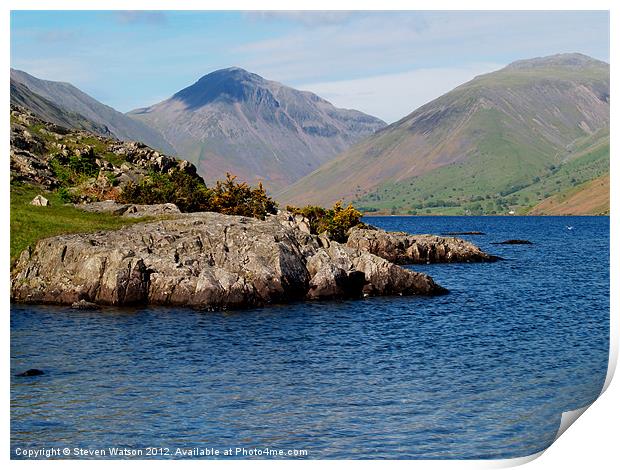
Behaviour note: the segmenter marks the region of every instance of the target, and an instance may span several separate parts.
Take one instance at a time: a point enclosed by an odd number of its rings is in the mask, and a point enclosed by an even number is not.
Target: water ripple
[[[530,454],[549,446],[557,430],[562,411],[587,405],[597,397],[606,374],[609,339],[609,218],[432,217],[428,218],[376,217],[370,222],[387,229],[423,233],[480,230],[488,235],[465,237],[507,260],[491,264],[415,266],[451,290],[449,295],[436,298],[379,298],[356,301],[301,303],[240,312],[201,313],[186,309],[106,309],[95,313],[55,307],[12,306],[11,317],[11,447],[62,446],[143,448],[148,446],[229,448],[237,446],[308,450],[310,458],[507,458]],[[529,246],[490,245],[507,238],[526,238],[535,243]],[[45,369],[46,375],[38,377],[14,377],[28,368]]]

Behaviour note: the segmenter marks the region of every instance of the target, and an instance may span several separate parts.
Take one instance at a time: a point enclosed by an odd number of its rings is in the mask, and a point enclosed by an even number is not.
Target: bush
[[[66,187],[60,187],[58,190],[58,195],[60,199],[63,203],[69,203],[73,202],[73,199],[69,191]]]
[[[365,225],[361,222],[362,213],[350,204],[345,208],[342,207],[342,203],[338,201],[331,210],[318,206],[307,206],[300,208],[289,206],[286,209],[294,214],[302,215],[307,218],[309,222],[311,233],[317,235],[326,232],[329,238],[338,242],[346,242],[348,237],[347,232],[353,227]]]
[[[152,204],[173,203],[177,205],[182,212],[211,211],[210,201],[213,193],[207,188],[199,177],[175,170],[172,174],[152,173],[137,183],[130,182],[125,187],[119,198],[119,202],[138,204]]]
[[[217,212],[230,215],[239,215],[257,218],[264,219],[267,214],[277,214],[277,204],[267,195],[260,181],[256,188],[253,188],[244,182],[240,183],[236,183],[236,177],[228,173],[225,181],[217,181],[215,187],[211,190],[212,194],[211,201],[211,210]]]
[[[52,158],[49,163],[52,173],[56,176],[63,186],[77,185],[87,178],[97,176],[98,169],[94,161],[94,156],[91,154],[86,154],[82,156],[69,156],[57,155]]]
[[[239,215],[263,219],[268,214],[276,214],[278,205],[267,195],[261,183],[256,188],[252,188],[246,183],[236,183],[236,177],[227,173],[226,181],[217,181],[214,188],[208,188],[200,177],[179,171],[168,174],[152,173],[138,183],[129,183],[124,189],[119,198],[119,202],[139,204],[150,204],[173,203],[177,205],[182,212],[194,212],[209,211],[232,215]]]

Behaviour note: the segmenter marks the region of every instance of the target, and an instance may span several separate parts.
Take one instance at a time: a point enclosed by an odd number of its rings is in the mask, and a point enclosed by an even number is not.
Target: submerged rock
[[[502,258],[488,254],[470,242],[458,238],[448,237],[441,237],[433,235],[413,235],[402,232],[388,232],[381,230],[371,230],[360,228],[355,228],[351,230],[346,246],[360,250],[366,251],[397,264],[417,264],[467,262],[489,262],[496,261]]]
[[[404,269],[370,253],[319,238],[304,231],[292,224],[288,226],[276,217],[269,217],[264,221],[250,218],[210,213],[194,213],[174,216],[168,220],[135,224],[116,231],[63,235],[40,240],[32,250],[24,250],[11,272],[11,299],[16,302],[61,304],[68,305],[81,301],[112,305],[148,304],[155,305],[174,305],[213,309],[241,308],[306,299],[359,297],[365,295],[432,295],[447,292],[429,276]]]
[[[44,375],[44,371],[37,369],[30,369],[22,373],[17,374],[16,376],[19,377],[28,377]]]
[[[100,308],[100,306],[92,302],[89,302],[83,299],[80,300],[75,302],[71,303],[71,308],[79,310],[95,310]]]
[[[532,242],[528,240],[514,239],[511,239],[500,242],[494,242],[490,244],[499,245],[524,245],[522,244],[528,245],[532,245],[533,243]]]

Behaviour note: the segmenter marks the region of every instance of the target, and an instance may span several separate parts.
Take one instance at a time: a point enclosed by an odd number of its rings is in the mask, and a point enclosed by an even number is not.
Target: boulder
[[[30,203],[31,205],[36,206],[40,206],[45,207],[50,205],[49,200],[41,195],[37,195]]]
[[[373,254],[397,264],[420,264],[466,262],[487,262],[496,261],[501,258],[486,253],[475,245],[462,239],[450,237],[443,237],[432,235],[414,235],[403,232],[388,232],[381,230],[371,230],[363,228],[352,228],[346,246]]]
[[[73,206],[78,209],[88,212],[106,213],[116,215],[121,215],[125,213],[130,206],[130,204],[123,204],[117,203],[112,200],[107,200],[103,201],[93,202],[89,203],[75,204]]]
[[[447,292],[427,275],[412,272],[371,254],[333,242],[326,247],[317,237],[280,223],[275,216],[263,221],[251,218],[211,213],[191,213],[155,222],[134,224],[116,231],[63,235],[40,240],[34,248],[23,251],[11,272],[11,299],[16,302],[61,304],[68,305],[82,301],[105,305],[130,305],[141,304],[186,306],[209,309],[243,308],[305,299],[352,298],[368,295],[433,295]]]

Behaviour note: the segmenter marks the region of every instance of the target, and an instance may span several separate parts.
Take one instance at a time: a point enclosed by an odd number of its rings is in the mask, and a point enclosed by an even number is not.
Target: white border
[[[5,73],[1,92],[6,107],[9,101],[9,64],[10,42],[9,13],[10,9],[68,9],[91,9],[98,10],[121,9],[151,10],[155,9],[184,10],[352,10],[356,9],[377,10],[464,10],[611,10],[611,57],[617,50],[617,35],[613,33],[620,29],[619,8],[610,0],[568,1],[532,0],[506,0],[501,2],[486,0],[470,0],[466,2],[455,0],[445,0],[432,2],[415,0],[408,1],[386,0],[379,1],[357,0],[304,0],[293,3],[280,0],[253,1],[249,0],[205,1],[187,0],[182,3],[169,0],[93,0],[81,3],[71,0],[46,1],[38,0],[10,0],[4,3],[0,33],[3,37],[2,57]],[[535,459],[527,468],[610,468],[617,461],[617,436],[620,396],[620,387],[616,381],[610,383],[617,361],[619,324],[617,289],[612,289],[611,302],[611,338],[610,367],[606,383],[607,390],[579,419],[579,423],[569,429],[536,460],[537,455],[528,458],[499,461],[390,461],[390,465],[403,468],[498,468],[523,464]],[[2,381],[5,398],[2,414],[4,425],[0,450],[3,460],[8,460],[10,455],[9,406],[10,397],[9,380],[10,357],[9,298],[8,292],[9,280],[9,233],[7,229],[0,234],[5,249],[0,251],[0,266],[6,266],[1,276],[7,292],[0,299],[5,317],[2,327],[6,355],[2,364]],[[170,465],[246,466],[251,465],[264,468],[288,467],[294,462],[268,461],[184,461],[179,462],[155,461],[142,462],[118,461],[113,465],[160,467]],[[8,159],[9,137],[9,113],[0,113],[2,134],[4,138],[0,184],[5,227],[9,227],[9,178]],[[615,212],[618,199],[618,189],[612,184],[611,259],[618,260],[618,250],[613,241],[617,240],[618,224]],[[354,465],[358,468],[385,464],[384,462],[364,461],[321,461],[319,465],[329,467]],[[55,461],[44,463],[56,468],[84,467],[84,461]],[[618,115],[612,100],[611,118],[613,141],[616,142]],[[617,63],[615,56],[611,63],[612,90],[617,90]],[[614,143],[612,147],[611,168],[613,182],[617,172],[618,162]],[[611,286],[618,285],[618,263],[611,263]],[[28,467],[40,462],[28,461],[9,461],[10,466]],[[295,461],[296,466],[305,467],[317,465],[317,461]],[[110,466],[106,461],[91,461],[89,465],[102,468]]]

